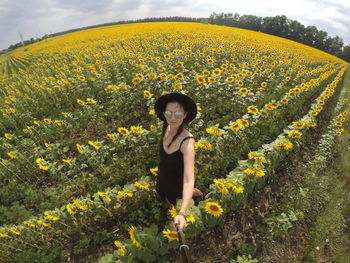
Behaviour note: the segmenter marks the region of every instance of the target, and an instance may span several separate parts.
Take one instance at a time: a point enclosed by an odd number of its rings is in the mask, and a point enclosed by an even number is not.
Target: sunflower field
[[[120,25],[90,29],[47,39],[0,57],[0,254],[1,262],[97,262],[87,256],[99,247],[107,247],[109,253],[102,257],[103,262],[167,262],[168,254],[178,246],[177,234],[165,220],[167,211],[174,217],[178,211],[176,207],[168,211],[155,192],[159,143],[162,126],[153,109],[155,100],[163,94],[176,91],[190,96],[197,102],[198,116],[187,127],[196,138],[196,186],[206,194],[197,207],[192,204],[186,216],[186,235],[189,239],[200,234],[203,230],[223,224],[222,216],[231,211],[238,211],[255,189],[272,182],[280,170],[290,167],[293,156],[317,138],[322,138],[331,145],[348,125],[348,91],[342,87],[347,65],[344,61],[313,48],[284,39],[248,30],[195,23],[158,22]]]

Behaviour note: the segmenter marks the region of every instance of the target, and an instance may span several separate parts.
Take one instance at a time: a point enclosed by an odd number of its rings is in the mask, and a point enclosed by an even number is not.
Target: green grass
[[[307,262],[323,262],[346,263],[350,262],[350,227],[349,223],[350,213],[350,194],[349,190],[350,184],[350,146],[349,141],[350,135],[347,131],[342,137],[338,138],[336,149],[333,161],[333,166],[321,176],[325,179],[320,181],[325,184],[323,190],[324,194],[323,203],[324,206],[316,217],[314,225],[307,233],[307,239],[305,248],[302,252],[302,258]]]

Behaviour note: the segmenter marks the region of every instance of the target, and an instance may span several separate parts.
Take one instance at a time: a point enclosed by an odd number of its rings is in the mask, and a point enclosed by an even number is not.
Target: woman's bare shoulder
[[[187,129],[184,129],[182,137],[184,138],[189,136],[194,137]]]

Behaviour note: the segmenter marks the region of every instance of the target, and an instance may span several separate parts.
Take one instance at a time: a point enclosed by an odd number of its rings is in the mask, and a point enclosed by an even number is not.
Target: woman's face
[[[178,128],[182,123],[186,117],[187,116],[187,112],[185,112],[183,107],[182,106],[182,105],[177,102],[168,102],[165,108],[165,112],[164,114],[168,125],[172,128]]]

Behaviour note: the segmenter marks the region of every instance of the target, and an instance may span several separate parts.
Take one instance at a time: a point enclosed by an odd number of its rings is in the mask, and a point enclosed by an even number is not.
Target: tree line
[[[280,15],[272,17],[260,17],[252,15],[240,15],[237,13],[217,13],[213,12],[209,18],[196,18],[175,16],[173,17],[149,18],[134,20],[127,20],[96,25],[79,28],[51,34],[47,34],[40,38],[26,40],[10,46],[7,50],[12,50],[24,45],[31,44],[47,38],[87,29],[105,26],[134,23],[147,22],[197,22],[235,27],[257,31],[285,38],[311,46],[341,58],[350,63],[350,45],[344,46],[343,39],[338,36],[333,37],[329,36],[327,32],[318,29],[314,26],[305,26],[296,20],[289,19],[284,15]]]
[[[272,17],[260,17],[252,15],[243,15],[228,13],[214,13],[208,18],[208,23],[212,24],[229,26],[252,30],[274,35],[302,43],[321,50],[350,62],[350,45],[344,46],[343,39],[338,36],[333,37],[329,36],[327,32],[318,29],[314,26],[305,26],[296,20],[289,19],[284,15],[280,15]]]

